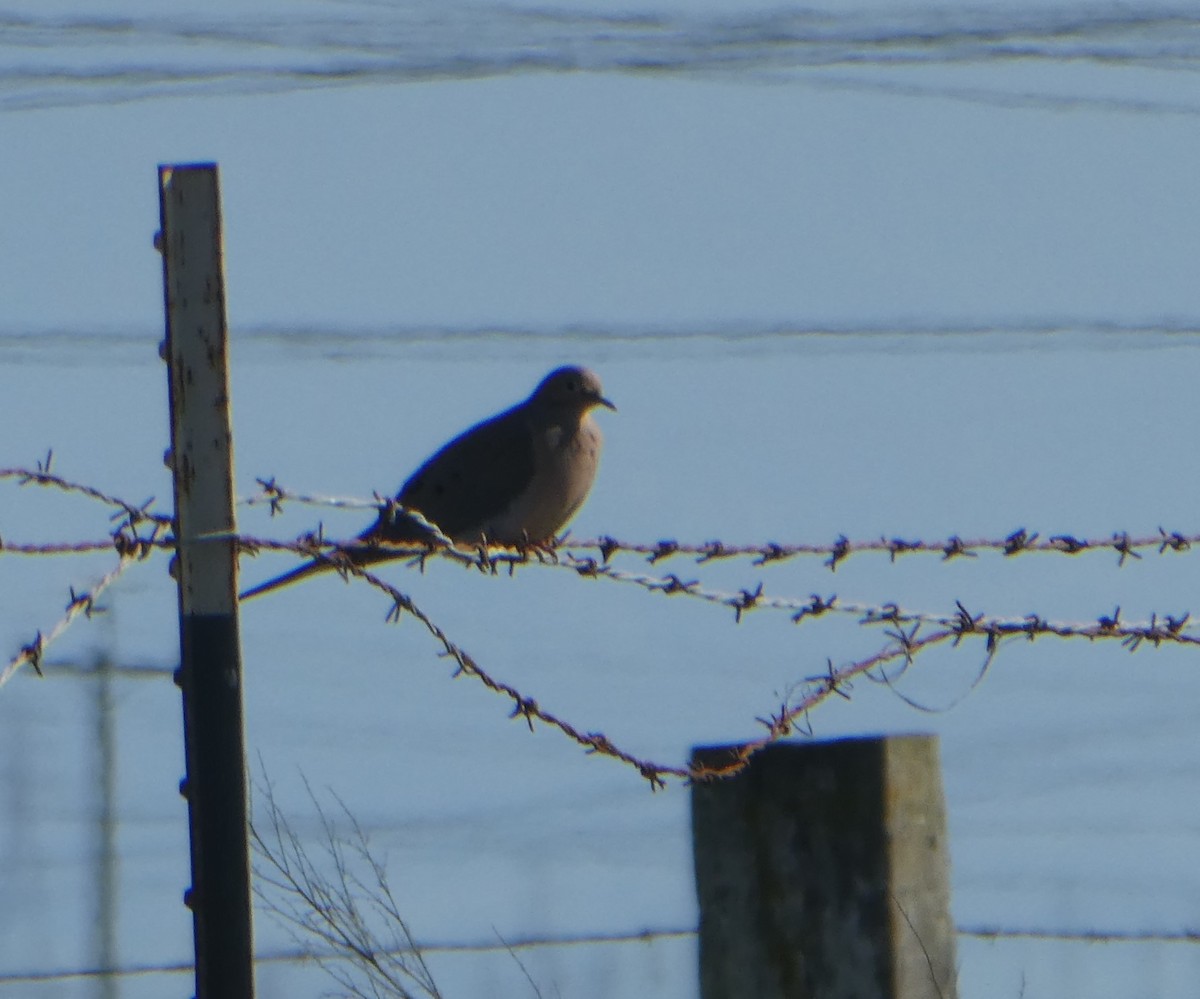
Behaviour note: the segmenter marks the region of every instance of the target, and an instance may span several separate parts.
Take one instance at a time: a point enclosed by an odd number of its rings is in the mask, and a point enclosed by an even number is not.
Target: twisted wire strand
[[[38,631],[33,640],[21,648],[0,672],[0,689],[27,663],[39,676],[43,676],[42,663],[46,649],[55,641],[62,636],[74,621],[81,616],[88,618],[103,610],[95,604],[101,594],[119,578],[139,557],[135,554],[122,555],[115,567],[103,576],[98,582],[88,589],[78,593],[71,587],[69,601],[62,617],[46,632]]]
[[[22,468],[0,468],[0,480],[16,479],[18,486],[34,485],[52,488],[68,493],[76,493],[97,501],[116,510],[116,516],[124,518],[131,528],[145,521],[153,521],[167,528],[173,523],[170,514],[155,513],[150,508],[154,501],[153,496],[140,504],[134,504],[92,486],[69,480],[51,472],[53,452],[49,451],[45,459],[39,461],[34,469]]]
[[[1132,652],[1144,645],[1200,645],[1189,614],[1152,616],[1149,620],[1123,621],[1119,609],[1089,621],[1056,621],[1032,614],[1014,618],[970,611],[959,601],[953,613],[928,613],[895,605],[845,601],[836,596],[799,598],[766,593],[763,583],[736,592],[709,588],[674,574],[659,576],[619,569],[612,560],[619,554],[635,554],[654,564],[676,556],[690,556],[696,564],[749,555],[756,567],[801,554],[824,555],[831,570],[852,552],[887,552],[893,560],[906,552],[940,552],[944,560],[995,549],[1006,556],[1035,551],[1075,554],[1096,549],[1116,550],[1120,564],[1152,547],[1160,553],[1188,551],[1200,536],[1164,532],[1140,538],[1123,534],[1091,542],[1062,535],[1043,540],[1022,530],[1002,540],[927,542],[884,540],[853,544],[841,537],[831,545],[778,545],[734,546],[716,541],[691,546],[668,540],[644,545],[607,538],[581,542],[567,538],[554,543],[516,548],[461,548],[413,511],[407,510],[435,534],[430,544],[414,545],[371,544],[420,566],[430,557],[445,557],[492,575],[514,574],[519,566],[541,565],[567,569],[584,578],[605,579],[668,595],[682,595],[732,609],[737,622],[752,609],[787,612],[795,623],[833,613],[855,616],[859,625],[883,627],[886,640],[874,654],[837,666],[829,659],[823,672],[796,683],[773,711],[756,719],[764,733],[740,747],[725,762],[704,768],[660,764],[615,745],[603,732],[584,731],[494,675],[443,630],[411,597],[354,561],[364,541],[332,542],[320,532],[289,541],[223,534],[248,555],[262,550],[285,551],[329,565],[346,579],[359,578],[386,595],[392,603],[387,620],[397,621],[407,613],[419,621],[455,666],[453,675],[468,675],[511,702],[511,718],[522,718],[531,729],[537,721],[554,728],[592,754],[606,755],[636,769],[652,788],[661,788],[668,778],[690,781],[715,779],[740,770],[757,750],[788,735],[812,730],[807,721],[810,711],[832,696],[848,697],[849,681],[863,674],[891,685],[894,679],[882,668],[898,661],[905,671],[923,651],[977,637],[986,643],[981,679],[1004,641],[1045,636],[1118,641]],[[79,494],[110,507],[117,525],[107,540],[41,544],[0,543],[0,550],[29,556],[116,550],[119,564],[91,589],[79,594],[72,589],[64,616],[46,633],[39,632],[0,672],[1,687],[26,663],[40,673],[45,649],[76,620],[96,612],[95,599],[135,561],[147,558],[156,549],[174,547],[170,517],[150,510],[152,500],[137,506],[99,489],[69,481],[50,471],[51,454],[34,469],[0,469],[0,478]],[[259,480],[260,493],[245,502],[269,504],[274,515],[285,501],[379,509],[399,508],[390,500],[357,501],[293,494],[271,480]],[[594,550],[599,557],[578,554]]]

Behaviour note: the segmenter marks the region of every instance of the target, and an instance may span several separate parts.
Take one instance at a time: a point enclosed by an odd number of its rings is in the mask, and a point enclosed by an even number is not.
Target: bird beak
[[[596,396],[594,400],[594,404],[602,406],[616,412],[618,408],[609,400],[602,396]]]

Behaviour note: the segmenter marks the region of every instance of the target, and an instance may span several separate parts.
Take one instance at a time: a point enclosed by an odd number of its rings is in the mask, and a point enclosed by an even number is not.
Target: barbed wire
[[[322,562],[347,580],[360,579],[389,598],[388,622],[412,615],[453,664],[452,676],[467,675],[510,702],[510,718],[553,728],[591,754],[608,756],[634,769],[656,790],[672,779],[689,782],[714,780],[742,770],[755,752],[787,736],[812,734],[809,712],[834,696],[849,699],[853,681],[861,677],[885,684],[912,706],[923,707],[895,688],[895,682],[926,650],[980,640],[985,654],[973,690],[1007,642],[1045,637],[1118,642],[1131,652],[1147,645],[1200,645],[1190,613],[1151,615],[1147,620],[1123,621],[1120,608],[1087,621],[1058,621],[1034,614],[1015,616],[991,615],[956,600],[953,613],[922,612],[893,603],[869,603],[813,594],[805,599],[768,593],[762,581],[740,590],[715,589],[674,572],[659,576],[620,568],[618,557],[631,554],[653,565],[674,558],[689,558],[697,565],[747,556],[756,567],[802,555],[819,555],[832,571],[852,553],[887,553],[892,561],[910,552],[940,553],[942,562],[992,551],[1008,556],[1032,552],[1071,554],[1103,550],[1116,552],[1119,566],[1145,552],[1186,552],[1200,537],[1159,530],[1158,535],[1085,540],[1059,535],[1043,540],[1022,530],[1000,540],[933,542],[886,540],[852,543],[841,537],[831,545],[730,545],[716,541],[691,545],[668,540],[643,545],[605,538],[508,549],[461,549],[439,534],[427,545],[366,544],[360,539],[339,542],[326,539],[320,531],[290,541],[235,535],[241,552],[279,551]],[[754,610],[786,612],[797,625],[835,614],[853,617],[859,626],[882,628],[883,640],[872,654],[838,665],[827,658],[824,669],[797,681],[772,710],[755,719],[761,734],[731,749],[726,760],[705,767],[661,764],[617,745],[602,732],[583,730],[495,676],[442,629],[410,596],[373,573],[357,560],[368,547],[373,556],[407,558],[412,566],[423,566],[427,558],[446,557],[490,575],[514,574],[522,566],[546,566],[671,596],[680,595],[732,610],[735,623]],[[105,540],[39,544],[0,543],[0,552],[33,556],[116,551],[119,563],[88,591],[71,593],[62,619],[21,649],[0,674],[0,688],[25,664],[42,675],[47,647],[77,619],[98,612],[97,599],[135,561],[147,558],[157,548],[174,548],[170,517],[151,511],[152,501],[137,505],[50,472],[51,454],[33,470],[0,468],[0,477],[77,494],[109,507],[116,526]],[[959,935],[990,939],[1021,938],[1089,942],[1200,942],[1200,931],[1142,932],[1066,931],[974,926],[958,928]],[[574,944],[624,943],[695,935],[694,928],[566,937],[535,936],[501,943],[422,943],[424,951],[488,951]],[[81,978],[191,972],[191,962],[58,972],[0,974],[0,985]],[[293,495],[269,480],[260,480],[261,493],[243,502],[269,504],[274,515],[285,501],[385,511],[396,504],[377,496],[372,501]],[[258,955],[257,962],[310,960],[308,949]]]
[[[1153,534],[1136,535],[1123,531],[1104,537],[1082,538],[1066,534],[1055,534],[1045,537],[1021,527],[1004,537],[964,539],[954,534],[946,539],[928,540],[879,537],[854,542],[842,535],[830,543],[776,543],[732,544],[717,539],[698,543],[664,539],[650,543],[621,540],[610,536],[582,540],[566,537],[552,548],[597,551],[605,563],[620,552],[645,557],[651,564],[677,557],[690,557],[697,563],[751,556],[757,566],[802,556],[821,556],[831,571],[854,554],[887,554],[892,562],[905,554],[938,554],[943,562],[993,551],[1008,557],[1029,553],[1054,553],[1072,555],[1109,550],[1117,555],[1119,565],[1148,553],[1185,552],[1200,544],[1200,534],[1166,530],[1160,526]],[[282,513],[285,503],[334,508],[400,512],[413,517],[441,543],[453,549],[454,545],[417,511],[400,506],[395,500],[376,494],[370,498],[310,494],[291,490],[271,478],[257,478],[258,491],[238,499],[239,506],[268,505],[273,516]],[[149,519],[170,528],[172,516],[151,511],[152,498],[139,506],[87,485],[65,479],[51,472],[52,451],[33,468],[0,468],[0,479],[17,478],[20,485],[36,484],[88,496],[120,511],[132,527]],[[77,550],[64,545],[53,552]]]
[[[852,541],[843,535],[829,543],[780,543],[732,544],[718,540],[695,543],[666,539],[650,543],[625,541],[609,536],[583,540],[567,539],[557,546],[598,552],[605,563],[620,552],[640,555],[652,563],[678,557],[690,557],[697,563],[751,556],[757,566],[804,556],[820,556],[831,571],[852,555],[868,553],[887,554],[892,562],[906,554],[935,554],[945,561],[993,552],[1009,557],[1029,553],[1053,553],[1071,555],[1110,550],[1117,555],[1119,565],[1148,553],[1183,552],[1200,543],[1200,533],[1169,532],[1160,526],[1154,534],[1133,535],[1119,531],[1105,537],[1082,538],[1066,534],[1055,534],[1045,537],[1021,527],[1002,538],[964,539],[958,536],[928,541],[895,537]],[[285,503],[344,509],[385,509],[395,503],[377,494],[371,499],[301,493],[282,486],[273,478],[256,480],[260,491],[238,500],[242,506],[270,505],[272,516],[281,513]]]
[[[349,565],[366,551],[378,559],[393,551],[397,559],[408,558],[417,565],[431,557],[446,556],[492,575],[513,574],[522,566],[546,565],[569,569],[586,578],[605,579],[635,585],[651,592],[691,597],[734,610],[735,622],[754,609],[788,612],[794,624],[830,613],[854,616],[864,625],[920,623],[951,629],[960,637],[973,633],[985,635],[992,641],[1008,636],[1104,639],[1118,638],[1136,648],[1143,642],[1200,645],[1200,634],[1186,630],[1200,627],[1200,622],[1193,623],[1190,612],[1172,615],[1152,613],[1150,619],[1122,622],[1120,606],[1089,621],[1059,621],[1033,614],[1005,616],[969,612],[960,600],[951,614],[906,609],[895,603],[868,603],[812,594],[806,598],[768,595],[762,583],[735,592],[704,587],[699,580],[685,580],[676,575],[656,576],[619,570],[615,565],[573,555],[569,544],[557,547],[545,545],[503,550],[447,548],[431,545],[375,543],[368,546],[359,540],[339,543],[310,534],[292,542],[242,536],[236,538],[247,553],[263,550],[285,551],[326,562],[336,569]]]
[[[1147,620],[1120,622],[1120,607],[1091,621],[1057,621],[1034,614],[1018,616],[992,616],[969,613],[960,601],[952,614],[905,609],[897,603],[868,603],[815,594],[802,598],[767,594],[763,583],[736,591],[707,588],[700,581],[671,574],[655,576],[618,569],[614,564],[576,555],[573,542],[513,548],[467,550],[436,536],[427,544],[350,541],[335,541],[316,532],[291,541],[232,534],[211,535],[235,541],[243,553],[253,555],[262,551],[285,552],[328,562],[335,567],[369,554],[373,561],[409,559],[418,565],[429,558],[445,557],[495,576],[503,569],[511,575],[521,566],[546,565],[569,569],[586,578],[603,578],[671,596],[682,595],[731,609],[737,623],[751,610],[774,610],[789,613],[794,623],[832,613],[854,616],[863,624],[924,622],[933,625],[1005,635],[1105,638],[1117,637],[1134,641],[1200,643],[1200,636],[1189,633],[1187,628],[1200,628],[1189,613],[1153,615]],[[141,558],[152,548],[174,549],[173,537],[132,538],[119,532],[104,540],[41,544],[4,543],[2,551],[28,555],[90,553],[116,548],[119,554],[135,549]],[[973,622],[973,627],[965,627],[964,618]]]
[[[63,615],[58,622],[45,633],[39,630],[33,640],[21,648],[0,673],[0,687],[4,686],[18,671],[23,665],[29,664],[39,676],[43,676],[42,661],[46,649],[63,634],[79,616],[89,617],[103,610],[95,605],[100,595],[120,577],[131,564],[139,558],[135,553],[121,556],[118,564],[89,589],[78,593],[71,587],[70,598]]]
[[[172,524],[171,517],[150,511],[152,498],[137,506],[97,488],[68,480],[52,472],[53,452],[49,451],[44,460],[37,462],[35,469],[9,468],[0,469],[0,479],[16,479],[18,486],[36,485],[79,494],[111,508],[110,521],[116,525],[105,540],[68,543],[10,544],[0,538],[0,553],[32,555],[75,554],[114,550],[118,557],[117,565],[88,589],[78,593],[73,586],[69,588],[69,599],[62,617],[47,631],[38,630],[32,641],[21,647],[0,672],[0,687],[4,686],[26,663],[42,676],[41,662],[47,648],[65,633],[79,617],[89,618],[100,609],[95,601],[135,562],[147,558],[154,549],[168,546],[172,543],[164,536]]]
[[[27,543],[0,541],[0,554],[8,554],[32,556],[76,554],[85,554],[109,551],[120,544],[115,535],[102,540],[89,540],[74,542]],[[139,539],[138,543],[150,547],[173,549],[175,545],[174,538],[167,537],[153,540]]]
[[[153,496],[139,505],[133,504],[94,487],[69,480],[52,473],[53,451],[49,450],[44,460],[37,461],[34,469],[22,468],[0,468],[0,480],[16,478],[18,486],[35,485],[54,488],[69,493],[78,493],[117,510],[116,519],[123,519],[126,526],[132,530],[147,520],[169,528],[174,521],[170,515],[152,512],[149,508],[154,501]]]
[[[317,549],[312,555],[319,561],[326,562],[345,578],[358,577],[388,596],[393,604],[385,619],[393,623],[399,622],[406,613],[419,621],[442,648],[441,656],[452,660],[456,666],[452,676],[466,675],[478,681],[490,690],[510,700],[512,704],[510,718],[523,718],[532,732],[536,720],[556,729],[589,752],[609,756],[635,768],[654,788],[665,787],[664,777],[668,775],[686,778],[691,775],[689,769],[665,766],[641,759],[617,746],[601,732],[585,732],[540,706],[535,699],[527,696],[511,685],[494,677],[461,646],[453,641],[409,596],[378,576],[340,554],[332,556]]]
[[[494,676],[426,614],[409,595],[353,561],[353,547],[341,548],[313,539],[294,542],[262,541],[264,545],[300,554],[326,564],[344,578],[358,577],[387,596],[392,605],[386,619],[395,622],[407,613],[417,619],[441,647],[441,655],[455,661],[455,676],[465,674],[512,702],[511,718],[522,717],[532,731],[535,720],[554,728],[592,754],[606,755],[634,768],[654,789],[663,787],[667,778],[695,781],[727,776],[745,767],[750,757],[763,747],[798,732],[812,732],[806,716],[834,694],[845,698],[850,680],[897,660],[905,670],[928,648],[948,642],[956,646],[971,636],[985,641],[986,657],[981,679],[1003,640],[1020,637],[1031,640],[1041,636],[1118,641],[1132,652],[1147,642],[1154,646],[1166,643],[1200,645],[1200,635],[1184,632],[1190,616],[1152,616],[1148,622],[1121,622],[1119,609],[1092,622],[1074,623],[1048,621],[1033,614],[1022,618],[1004,618],[969,612],[960,602],[955,615],[922,615],[891,605],[850,604],[837,608],[836,598],[814,598],[820,607],[801,610],[813,617],[838,608],[859,616],[860,625],[883,626],[886,642],[874,654],[837,667],[828,659],[824,673],[804,679],[773,712],[755,719],[766,734],[745,743],[721,766],[704,768],[675,766],[646,759],[618,746],[602,732],[584,731],[540,705],[537,700]],[[33,650],[39,656],[46,643],[39,642],[27,647],[0,677],[1,686]],[[881,674],[877,678],[892,686],[896,677]],[[937,629],[921,635],[921,628],[932,625]],[[919,706],[900,692],[908,703]],[[517,563],[506,561],[510,569]]]
[[[771,714],[755,718],[766,734],[740,745],[721,766],[675,766],[651,761],[618,746],[602,732],[584,732],[514,687],[494,677],[462,647],[453,641],[407,594],[355,562],[349,553],[314,544],[299,552],[325,564],[347,579],[358,577],[387,596],[392,604],[386,620],[397,621],[406,613],[418,619],[441,647],[441,654],[456,662],[455,676],[466,674],[512,702],[511,718],[522,717],[532,730],[536,720],[557,730],[592,754],[606,755],[632,767],[655,789],[663,787],[668,777],[689,781],[708,780],[729,776],[745,767],[753,753],[796,732],[812,732],[806,716],[817,706],[834,695],[848,697],[847,686],[852,679],[899,660],[905,670],[928,648],[948,642],[956,646],[971,636],[985,641],[986,656],[981,678],[1004,641],[1019,637],[1031,640],[1041,636],[1118,641],[1132,652],[1144,643],[1200,645],[1200,636],[1183,632],[1191,616],[1168,616],[1131,624],[1120,621],[1120,610],[1087,623],[1050,622],[1033,615],[1015,620],[970,613],[960,603],[954,616],[923,616],[906,613],[894,605],[870,607],[859,623],[884,627],[886,643],[874,654],[836,668],[828,659],[825,672],[802,681]],[[881,674],[877,678],[891,686],[896,678]],[[503,564],[513,569],[517,563],[505,555]],[[932,622],[938,630],[920,634]],[[491,572],[497,567],[489,560]]]
[[[279,485],[273,477],[268,478],[256,478],[256,483],[259,487],[258,491],[247,496],[237,497],[236,505],[250,507],[268,505],[272,517],[282,513],[284,502],[290,502],[300,505],[341,509],[379,509],[381,501],[377,493],[371,500],[354,497],[342,497],[324,494],[308,494],[291,491]]]
[[[431,543],[439,548],[460,551],[454,541],[442,532],[438,526],[428,519],[418,510],[403,506],[396,498],[386,497],[376,492],[370,500],[345,497],[321,496],[292,494],[276,484],[274,478],[266,479],[258,478],[257,482],[260,488],[258,493],[238,500],[237,504],[250,506],[266,504],[270,507],[271,517],[280,514],[285,500],[312,505],[338,508],[373,509],[382,517],[394,518],[402,516],[414,522],[428,533]]]
[[[701,563],[738,556],[753,556],[755,566],[801,554],[825,554],[832,569],[853,550],[888,551],[893,561],[899,553],[941,550],[944,559],[993,548],[1009,555],[1035,550],[1074,553],[1101,547],[1116,549],[1121,563],[1152,543],[1161,552],[1188,550],[1196,538],[1161,531],[1154,539],[1119,535],[1101,542],[1057,536],[1040,543],[1037,535],[1021,531],[1002,541],[990,541],[942,543],[879,541],[852,546],[843,538],[831,546],[799,545],[732,546],[717,542],[686,546],[670,540],[644,546],[605,538],[592,542],[563,541],[517,548],[459,548],[421,517],[432,533],[430,543],[394,545],[385,542],[329,541],[321,531],[288,541],[237,535],[220,535],[236,541],[241,552],[284,551],[327,565],[346,579],[359,578],[389,597],[388,621],[398,621],[407,613],[419,621],[440,648],[439,655],[455,662],[454,676],[466,674],[511,703],[511,717],[552,727],[592,754],[606,755],[634,768],[655,789],[663,787],[667,778],[695,781],[723,777],[742,769],[754,752],[793,733],[811,733],[808,713],[833,695],[846,697],[850,681],[863,674],[892,686],[921,653],[934,646],[978,638],[986,644],[981,680],[1004,640],[1044,637],[1116,640],[1132,652],[1145,645],[1200,645],[1200,635],[1191,630],[1191,613],[1152,615],[1149,620],[1123,621],[1119,607],[1090,621],[1056,621],[1034,613],[1014,618],[971,611],[959,600],[952,613],[921,612],[892,603],[877,604],[843,600],[835,595],[799,598],[766,594],[763,583],[737,591],[712,589],[674,574],[656,576],[619,569],[613,562],[618,553],[634,553],[653,564],[684,554]],[[883,627],[885,642],[871,655],[837,666],[828,658],[824,671],[796,683],[773,711],[755,720],[766,732],[736,749],[722,766],[667,766],[639,756],[613,743],[604,733],[583,730],[538,704],[537,700],[491,674],[403,592],[365,567],[394,556],[421,567],[430,557],[446,557],[494,576],[533,564],[569,569],[583,578],[606,579],[669,595],[682,595],[732,609],[736,623],[749,611],[770,609],[788,613],[796,624],[832,613],[854,616],[861,627]],[[105,542],[7,546],[24,554],[94,551],[113,546],[121,557],[117,568],[90,591],[78,596],[73,590],[64,618],[45,636],[40,632],[0,673],[0,687],[26,662],[38,671],[45,648],[81,614],[91,614],[96,597],[135,559],[147,557],[153,549],[174,545],[167,532],[170,518],[96,489],[63,479],[50,471],[52,453],[34,469],[0,469],[0,476],[84,495],[113,509],[117,527]],[[286,501],[347,505],[351,500],[293,494],[271,479],[259,479],[260,492],[247,501],[268,503],[275,515]],[[364,507],[399,509],[395,503],[376,496],[373,501],[352,501]],[[596,548],[600,559],[577,554],[580,549]],[[900,673],[889,675],[883,667],[900,662]],[[137,533],[149,522],[150,533]],[[922,707],[897,690],[908,703]]]
[[[950,615],[904,609],[895,603],[873,604],[841,600],[835,595],[823,597],[815,593],[804,599],[765,594],[763,583],[736,592],[704,588],[698,580],[685,581],[673,574],[661,577],[622,571],[609,564],[578,558],[568,552],[555,562],[588,578],[604,578],[636,585],[650,591],[673,595],[684,595],[727,607],[735,612],[735,622],[740,622],[744,614],[757,608],[789,612],[794,623],[832,613],[854,615],[864,624],[921,622],[926,624],[954,628],[964,634],[975,630],[997,636],[1022,635],[1032,638],[1046,633],[1060,637],[1110,637],[1200,644],[1200,635],[1187,634],[1184,629],[1192,625],[1190,613],[1130,623],[1120,622],[1120,608],[1091,622],[1072,622],[1048,620],[1034,614],[1017,617],[1003,617],[969,613],[961,602],[956,601],[956,612]]]
[[[1187,535],[1177,532],[1168,532],[1160,527],[1156,535],[1132,536],[1123,531],[1106,538],[1083,539],[1061,534],[1042,539],[1038,533],[1021,528],[1001,539],[984,538],[965,540],[958,536],[932,541],[883,537],[855,542],[842,536],[827,544],[785,544],[729,545],[718,540],[696,545],[665,540],[650,544],[629,543],[606,537],[585,545],[597,548],[606,559],[623,550],[643,555],[652,563],[680,555],[692,556],[698,564],[718,559],[752,556],[756,566],[804,555],[822,556],[831,571],[852,555],[866,553],[884,553],[893,563],[902,555],[918,553],[940,555],[943,562],[962,557],[976,557],[985,552],[996,552],[1008,557],[1026,553],[1053,553],[1073,555],[1094,551],[1114,550],[1121,565],[1129,558],[1140,558],[1143,551],[1186,551],[1200,541],[1200,534]]]

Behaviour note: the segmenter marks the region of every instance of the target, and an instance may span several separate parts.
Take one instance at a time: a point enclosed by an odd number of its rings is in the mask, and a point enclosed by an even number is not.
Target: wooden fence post
[[[691,793],[697,891],[700,909],[700,999],[953,999],[956,994],[955,931],[950,917],[948,844],[936,736],[900,736],[772,745],[753,755],[746,770],[728,779],[697,783]],[[726,764],[734,747],[699,747],[692,752],[695,766]]]
[[[159,243],[163,255],[171,418],[171,463],[174,479],[181,650],[179,682],[182,689],[187,776],[182,786],[189,808],[193,884],[186,897],[193,913],[197,999],[252,999],[254,989],[242,679],[237,610],[237,560],[224,282],[218,181],[216,165],[159,167],[161,229]]]

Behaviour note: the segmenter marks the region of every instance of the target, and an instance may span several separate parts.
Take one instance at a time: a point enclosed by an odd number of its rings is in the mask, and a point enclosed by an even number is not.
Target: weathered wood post
[[[691,793],[699,926],[701,999],[954,999],[956,993],[955,932],[949,911],[949,867],[945,809],[935,736],[901,736],[771,745],[752,757],[746,770],[730,778],[695,784]],[[693,765],[710,768],[728,763],[732,747],[700,747],[693,751]]]
[[[159,246],[163,254],[171,419],[170,463],[174,476],[181,652],[179,682],[182,689],[187,776],[181,787],[188,801],[193,882],[187,898],[193,913],[197,999],[252,999],[254,988],[241,661],[237,609],[237,557],[222,240],[217,170],[214,164],[159,168],[161,228]]]

